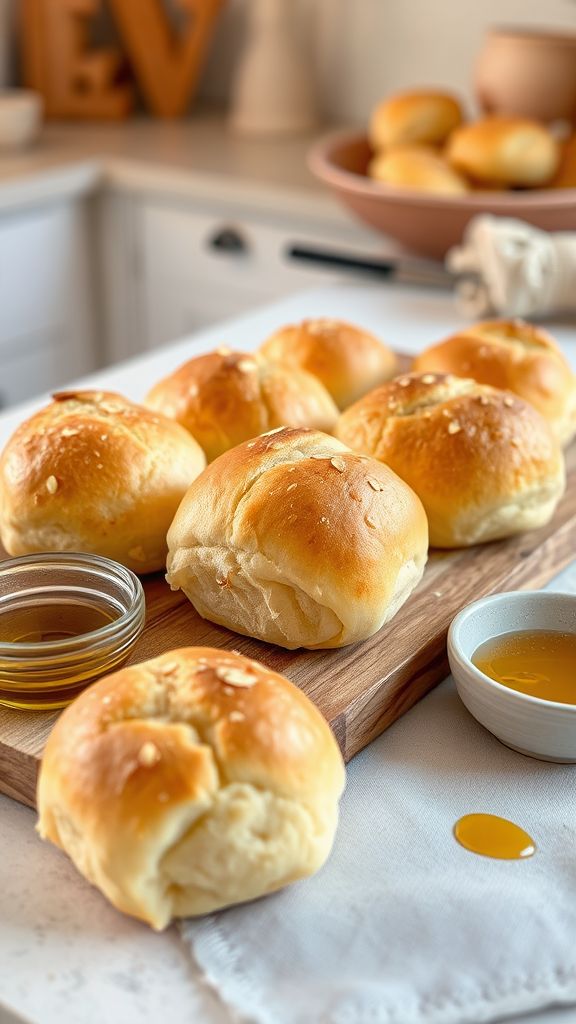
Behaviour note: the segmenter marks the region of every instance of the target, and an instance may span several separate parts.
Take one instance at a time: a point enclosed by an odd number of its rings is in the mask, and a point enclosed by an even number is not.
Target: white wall
[[[480,47],[485,30],[490,25],[529,25],[567,29],[576,32],[576,0],[285,0],[300,5],[305,30],[304,39],[315,49],[321,98],[325,114],[335,121],[362,122],[375,102],[388,91],[414,85],[440,85],[452,88],[471,98],[471,76],[474,58]],[[250,0],[227,0],[202,85],[204,95],[221,98],[226,96],[232,70],[242,41],[245,15]]]

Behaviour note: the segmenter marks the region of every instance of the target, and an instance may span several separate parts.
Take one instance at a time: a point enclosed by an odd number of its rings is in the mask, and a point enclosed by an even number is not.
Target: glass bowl
[[[113,670],[126,660],[144,626],[145,614],[145,596],[140,580],[129,569],[107,558],[87,553],[47,552],[0,561],[0,704],[19,709],[50,710],[64,707],[83,689],[96,678]]]

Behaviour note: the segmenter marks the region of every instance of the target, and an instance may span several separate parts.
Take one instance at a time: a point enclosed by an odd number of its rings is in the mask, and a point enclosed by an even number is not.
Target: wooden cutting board
[[[258,660],[294,681],[318,706],[332,726],[346,761],[366,746],[447,675],[446,636],[451,619],[466,604],[492,592],[542,586],[574,558],[576,551],[576,443],[567,454],[567,491],[549,526],[506,541],[450,552],[432,551],[422,582],[393,621],[364,643],[333,651],[289,651],[239,635],[201,619],[181,592],[172,593],[160,574],[144,580],[147,608],[146,626],[129,660],[133,664],[180,646],[202,645],[233,649]],[[0,791],[33,806],[37,772],[44,745],[58,712],[22,712],[0,707]]]

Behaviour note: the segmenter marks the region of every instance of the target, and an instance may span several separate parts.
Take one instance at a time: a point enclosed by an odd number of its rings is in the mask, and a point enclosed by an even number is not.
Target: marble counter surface
[[[63,854],[39,840],[34,831],[35,814],[30,810],[0,796],[0,1000],[35,1024],[146,1024],[166,1019],[172,1024],[229,1024],[233,1020],[216,995],[205,985],[173,927],[160,935],[114,911],[78,874]],[[214,328],[146,356],[96,374],[84,382],[122,391],[139,400],[151,383],[187,357],[222,343],[245,349],[255,348],[270,331],[286,322],[313,315],[342,316],[370,328],[398,349],[413,353],[462,324],[449,294],[403,287],[351,285],[305,293]],[[0,446],[17,424],[43,399],[38,399],[0,416]],[[567,1024],[576,1018],[572,1009],[522,1018],[522,1024]],[[576,369],[576,328],[565,324],[553,328]]]

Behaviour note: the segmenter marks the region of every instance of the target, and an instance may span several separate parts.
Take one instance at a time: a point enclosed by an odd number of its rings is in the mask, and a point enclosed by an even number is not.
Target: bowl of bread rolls
[[[350,132],[332,134],[316,143],[308,156],[311,169],[351,211],[375,229],[394,238],[410,249],[428,257],[440,258],[462,238],[467,223],[480,212],[518,218],[546,231],[576,230],[576,162],[574,158],[575,136],[559,140],[549,126],[529,117],[497,113],[467,121],[457,96],[438,90],[412,90],[387,97],[373,110],[366,133]]]

